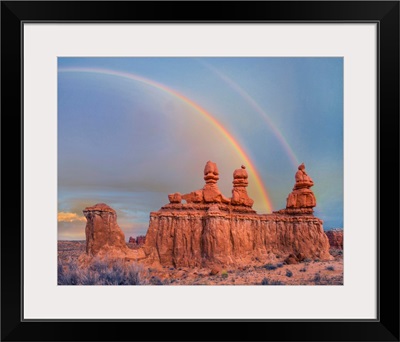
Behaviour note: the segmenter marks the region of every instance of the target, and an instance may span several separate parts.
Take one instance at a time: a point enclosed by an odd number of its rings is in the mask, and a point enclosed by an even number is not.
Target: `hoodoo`
[[[249,264],[256,258],[261,261],[268,261],[276,255],[287,256],[291,254],[304,258],[331,260],[333,256],[329,255],[329,241],[323,230],[323,222],[314,216],[312,208],[316,206],[315,196],[310,188],[314,183],[306,173],[304,164],[300,165],[295,177],[296,182],[292,192],[288,197],[286,208],[266,215],[259,215],[252,208],[254,201],[247,195],[248,175],[244,166],[234,171],[232,198],[226,198],[218,188],[219,173],[216,163],[208,161],[204,170],[205,187],[184,195],[177,193],[168,195],[169,202],[158,211],[150,213],[150,222],[144,247],[144,251],[148,262],[177,267],[209,266],[214,264],[229,265]],[[183,198],[186,202],[181,204]]]
[[[135,251],[128,248],[125,241],[125,237],[123,232],[117,223],[117,212],[105,203],[99,203],[91,207],[87,207],[82,211],[87,221],[85,230],[86,236],[86,257],[90,258],[94,257],[121,258],[136,260],[142,259],[144,256],[142,251]]]

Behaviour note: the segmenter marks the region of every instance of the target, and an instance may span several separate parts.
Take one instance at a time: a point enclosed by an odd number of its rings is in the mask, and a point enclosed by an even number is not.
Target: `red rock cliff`
[[[164,209],[151,213],[149,229],[146,238],[144,249],[146,256],[152,261],[158,262],[163,265],[172,265],[176,267],[187,266],[203,266],[214,263],[223,264],[233,264],[248,263],[254,256],[263,261],[267,261],[270,253],[284,255],[302,253],[305,258],[330,260],[328,239],[323,231],[322,221],[317,218],[309,216],[268,215],[246,214],[233,214],[212,208],[205,210],[187,208],[187,204],[172,210]]]

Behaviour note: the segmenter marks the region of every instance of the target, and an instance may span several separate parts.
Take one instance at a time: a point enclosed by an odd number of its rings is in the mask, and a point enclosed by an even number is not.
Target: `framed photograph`
[[[322,341],[399,340],[399,234],[398,230],[399,82],[399,2],[393,1],[271,2],[33,2],[3,1],[2,5],[2,163],[2,203],[1,338],[6,341],[51,340],[241,340]],[[158,329],[165,323],[201,324],[190,337],[180,329]],[[210,323],[220,323],[217,329],[206,329]]]

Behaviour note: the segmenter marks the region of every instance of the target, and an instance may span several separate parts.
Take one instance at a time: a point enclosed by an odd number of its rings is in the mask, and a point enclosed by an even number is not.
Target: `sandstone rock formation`
[[[325,232],[329,240],[330,246],[330,247],[335,249],[339,249],[343,250],[343,229],[332,229]]]
[[[136,241],[137,245],[139,245],[140,246],[145,244],[145,241],[146,237],[141,235],[139,236],[137,236]]]
[[[144,248],[145,253],[148,258],[163,265],[170,265],[175,267],[192,266],[204,266],[212,264],[233,264],[248,263],[254,257],[258,257],[262,261],[267,261],[270,253],[284,255],[301,253],[305,258],[330,260],[328,239],[323,231],[322,221],[314,217],[281,215],[231,214],[221,211],[208,216],[208,212],[199,210],[183,209],[171,210],[161,209],[160,211],[151,213],[150,224]]]
[[[168,197],[170,203],[164,206],[163,209],[173,210],[182,208],[186,209],[189,208],[208,211],[212,205],[218,205],[212,210],[222,210],[228,212],[234,211],[239,212],[256,213],[251,208],[254,202],[248,195],[246,189],[248,185],[248,175],[244,165],[241,169],[239,169],[234,171],[233,178],[234,176],[233,184],[232,197],[231,199],[224,196],[219,189],[217,183],[219,179],[219,172],[216,163],[209,161],[205,164],[204,173],[204,179],[206,184],[202,189],[193,191],[182,195],[178,192],[169,194]],[[186,201],[186,203],[182,203],[182,199]]]
[[[242,165],[240,169],[235,170],[233,174],[233,185],[234,187],[232,191],[232,197],[231,201],[232,205],[242,205],[251,208],[254,202],[248,195],[246,188],[248,185],[248,175],[246,169],[245,171],[245,166]]]
[[[229,199],[222,195],[217,185],[217,181],[219,180],[219,172],[216,163],[208,161],[204,169],[204,179],[206,183],[203,189],[194,191],[186,194],[182,195],[178,193],[169,194],[168,196],[170,203],[180,203],[183,198],[187,203],[228,203],[231,201]]]
[[[203,190],[197,190],[190,193],[182,195],[181,197],[188,203],[202,203],[203,201]],[[173,203],[177,203],[175,202],[170,202]]]
[[[287,199],[286,209],[274,212],[289,215],[309,215],[313,214],[313,209],[316,205],[316,199],[314,194],[310,188],[314,185],[314,183],[311,178],[306,172],[304,162],[298,166],[298,170],[295,175],[295,184],[292,190]]]
[[[298,170],[295,175],[295,184],[292,193],[290,193],[287,199],[287,204],[286,208],[289,209],[308,208],[312,208],[316,206],[316,201],[314,193],[310,189],[314,184],[312,180],[305,171],[305,166],[303,162],[298,168]]]
[[[205,188],[182,196],[188,203],[180,203],[173,201],[177,196],[173,194],[169,196],[170,202],[159,210],[150,214],[150,223],[146,238],[144,249],[148,262],[167,266],[182,267],[249,264],[255,257],[262,261],[268,261],[272,255],[294,255],[297,260],[305,258],[327,260],[333,259],[329,252],[329,241],[323,230],[323,222],[312,215],[316,199],[309,188],[313,183],[304,170],[304,166],[299,166],[294,189],[294,206],[266,215],[258,215],[251,207],[254,201],[247,196],[248,175],[244,167],[234,171],[232,199],[225,199],[216,186],[219,177],[216,163],[208,162],[204,170]],[[315,202],[310,202],[310,191]]]
[[[222,195],[217,185],[217,181],[219,180],[219,172],[216,163],[209,161],[206,164],[204,171],[204,179],[206,184],[203,188],[203,198],[205,203],[229,203],[230,201],[229,199]]]
[[[168,196],[170,203],[181,203],[182,197],[180,193],[172,193],[174,194],[169,194]]]
[[[91,207],[87,207],[82,211],[87,220],[85,231],[86,235],[86,253],[88,257],[92,257],[96,256],[101,257],[135,259],[140,259],[144,257],[143,251],[132,251],[127,247],[124,234],[117,223],[117,215],[114,209],[113,209],[104,203],[99,203]]]

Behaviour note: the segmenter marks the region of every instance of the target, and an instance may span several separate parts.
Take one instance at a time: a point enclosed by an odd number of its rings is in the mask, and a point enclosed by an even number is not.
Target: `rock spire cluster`
[[[235,170],[233,174],[233,183],[232,198],[228,198],[223,195],[218,187],[219,171],[216,163],[209,161],[205,164],[204,173],[204,178],[205,184],[203,188],[186,194],[175,193],[167,195],[171,204],[180,204],[182,200],[185,200],[187,204],[219,204],[246,207],[251,208],[254,202],[248,195],[246,189],[248,185],[248,175],[244,165],[239,169]]]
[[[300,165],[295,177],[296,182],[288,199],[286,208],[270,214],[258,214],[251,209],[254,202],[247,194],[248,176],[245,166],[233,171],[233,189],[231,198],[225,198],[218,188],[219,172],[216,164],[210,161],[206,165],[204,171],[205,186],[201,189],[187,194],[176,193],[168,195],[170,202],[157,211],[150,214],[150,223],[144,247],[147,262],[168,266],[181,267],[249,264],[255,258],[267,263],[273,255],[293,255],[305,258],[328,260],[332,258],[329,253],[329,241],[323,230],[323,221],[313,216],[313,208],[316,204],[315,197],[310,188],[314,183],[306,173],[304,164]],[[186,203],[180,202],[186,199]]]

